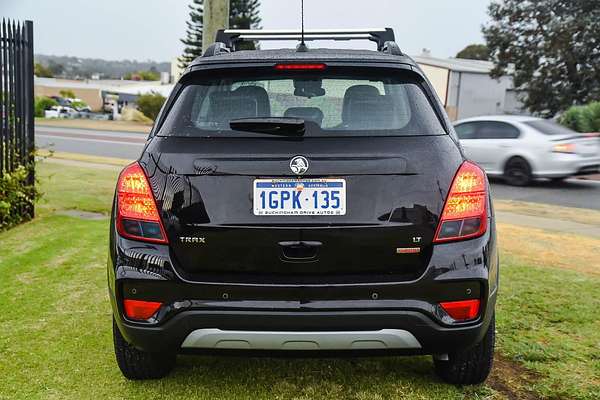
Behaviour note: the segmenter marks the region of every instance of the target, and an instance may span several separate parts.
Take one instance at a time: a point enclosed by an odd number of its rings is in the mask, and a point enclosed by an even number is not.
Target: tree
[[[73,91],[68,89],[64,89],[59,91],[59,95],[64,98],[69,98],[71,99],[76,97]]]
[[[160,110],[166,99],[165,97],[158,93],[152,92],[152,93],[140,95],[136,101],[138,108],[144,115],[153,120],[155,120]]]
[[[34,111],[35,117],[39,117],[43,118],[45,114],[45,110],[49,109],[53,106],[58,106],[58,103],[54,99],[43,96],[36,96],[34,100]]]
[[[600,53],[598,49],[600,42],[600,8],[597,0],[495,0],[489,5],[488,12],[492,21],[482,29],[495,64],[492,74],[493,78],[503,75],[514,68],[514,88],[525,91],[524,102],[526,108],[545,117],[550,117],[574,105],[584,104],[600,98]]]
[[[260,0],[230,0],[230,10],[229,27],[233,29],[259,29],[261,20],[259,14]],[[239,49],[248,50],[252,50],[256,48],[255,42],[242,42],[238,47]]]
[[[160,80],[160,73],[155,70],[148,70],[150,71],[145,71],[129,72],[124,75],[123,79],[127,80],[144,81],[156,81]]]
[[[187,24],[186,37],[185,39],[181,39],[181,41],[185,46],[183,54],[179,59],[179,64],[180,68],[184,68],[196,58],[202,55],[203,18],[203,0],[193,0],[191,5],[189,5],[190,10],[189,19],[186,23]]]
[[[464,49],[457,53],[456,58],[464,59],[479,60],[489,60],[490,58],[489,50],[487,46],[483,44],[470,44],[464,48]]]
[[[43,77],[50,78],[54,77],[51,70],[40,63],[35,63],[34,68],[34,75],[38,77]]]
[[[190,16],[187,22],[186,38],[180,40],[185,46],[183,54],[179,59],[179,64],[180,68],[184,68],[192,61],[196,58],[202,55],[203,15],[203,0],[193,0],[190,6]],[[230,10],[229,27],[233,29],[256,29],[260,27],[261,20],[259,14],[260,0],[230,0]],[[244,42],[239,45],[239,49],[254,49],[256,45],[252,42]]]
[[[53,76],[58,76],[64,73],[64,66],[52,60],[49,60],[48,63],[48,69],[52,72]]]

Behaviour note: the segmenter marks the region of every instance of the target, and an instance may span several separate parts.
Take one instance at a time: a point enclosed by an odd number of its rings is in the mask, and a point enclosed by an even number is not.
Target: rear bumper
[[[576,154],[572,154],[552,153],[552,155],[542,162],[540,164],[535,172],[535,177],[552,178],[567,177],[569,176],[591,174],[596,173],[600,171],[600,156],[590,157],[586,157]]]
[[[361,311],[307,312],[189,311],[181,313],[159,326],[142,326],[118,319],[119,328],[126,339],[140,349],[151,352],[193,353],[237,349],[260,351],[288,351],[292,350],[303,351],[319,350],[323,351],[376,352],[381,350],[392,354],[446,354],[457,349],[470,347],[481,340],[489,324],[496,298],[488,304],[489,309],[478,322],[466,326],[444,327],[422,313],[413,311]],[[216,340],[202,342],[197,340],[200,329],[205,332],[218,330],[229,334]],[[265,337],[273,333],[283,333],[276,336],[278,344],[264,344]],[[248,339],[249,335],[263,332],[263,337],[252,341]],[[397,335],[395,339],[381,337],[391,330]],[[319,341],[319,336],[329,335],[329,342]],[[226,343],[222,341],[234,338],[237,343]],[[232,336],[230,332],[237,332],[237,336]],[[247,343],[241,343],[245,338]]]
[[[115,319],[121,332],[128,342],[142,350],[180,353],[217,351],[244,348],[273,354],[280,350],[307,350],[344,351],[344,353],[393,354],[445,354],[477,344],[486,332],[495,308],[498,277],[498,257],[495,242],[494,224],[483,237],[462,242],[436,245],[429,266],[423,276],[416,281],[398,282],[310,285],[199,283],[183,282],[174,276],[112,263],[109,258],[109,291]],[[439,306],[440,301],[462,300],[468,298],[480,298],[481,310],[477,320],[461,323],[453,321]],[[122,309],[122,298],[145,299],[149,301],[161,301],[164,305],[155,317],[148,322],[138,322],[126,319]],[[211,343],[195,341],[194,336],[216,330],[225,333]],[[400,345],[390,337],[377,339],[376,335],[391,331],[400,332],[407,344]],[[280,333],[279,341],[267,346],[261,345],[274,332]],[[322,336],[333,337],[334,342],[323,341]]]
[[[418,349],[422,346],[411,333],[405,330],[395,329],[383,329],[371,331],[261,331],[239,330],[224,330],[212,328],[203,328],[192,331],[181,345],[182,349],[227,349],[264,350],[327,350],[325,351],[372,349]]]

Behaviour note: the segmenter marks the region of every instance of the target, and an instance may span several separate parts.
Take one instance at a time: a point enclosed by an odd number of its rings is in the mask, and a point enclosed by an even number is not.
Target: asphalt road
[[[52,149],[58,151],[127,159],[135,159],[140,155],[147,135],[139,133],[98,131],[81,129],[36,126],[36,144],[38,148]],[[494,198],[508,200],[516,200],[559,205],[564,206],[595,209],[600,210],[600,182],[575,179],[570,179],[564,182],[556,183],[541,180],[526,188],[508,186],[497,180],[492,180],[492,194]]]
[[[143,148],[147,135],[140,133],[92,130],[43,126],[36,126],[35,131],[36,146],[39,148],[63,152],[68,152],[99,156],[120,158],[133,160],[138,158]]]

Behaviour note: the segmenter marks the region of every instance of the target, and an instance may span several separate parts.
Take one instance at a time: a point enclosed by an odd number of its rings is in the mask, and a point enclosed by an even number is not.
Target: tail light
[[[557,144],[553,146],[553,152],[560,153],[575,153],[575,144],[571,143],[560,143],[562,144]]]
[[[147,320],[153,316],[159,310],[163,303],[158,302],[144,301],[128,299],[125,299],[123,303],[125,315],[130,319],[139,320]]]
[[[455,176],[442,213],[435,237],[435,243],[467,239],[482,235],[487,230],[487,184],[485,174],[482,169],[473,163],[465,161],[460,167]]]
[[[150,186],[143,170],[139,164],[136,162],[126,167],[120,174],[117,185],[117,229],[120,235],[132,239],[158,243],[167,243],[166,236]]]
[[[440,303],[440,305],[448,315],[457,321],[466,321],[475,319],[479,315],[480,301],[479,299],[470,299],[472,300],[467,300],[444,302]]]

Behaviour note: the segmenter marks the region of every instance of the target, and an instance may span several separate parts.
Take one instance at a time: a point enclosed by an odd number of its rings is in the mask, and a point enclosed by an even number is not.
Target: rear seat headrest
[[[324,116],[323,112],[319,108],[315,107],[292,107],[287,109],[284,113],[284,117],[295,117],[314,122],[321,126]]]

